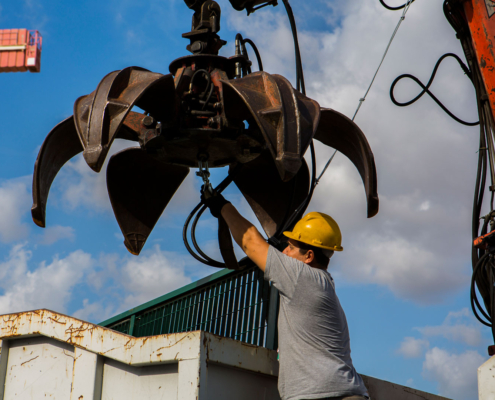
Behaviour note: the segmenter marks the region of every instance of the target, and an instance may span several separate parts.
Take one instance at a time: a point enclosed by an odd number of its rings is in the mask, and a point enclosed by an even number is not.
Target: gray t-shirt
[[[266,264],[265,276],[280,292],[280,306],[278,322],[278,330],[280,367],[278,387],[282,400],[315,399],[355,395],[367,396],[367,390],[361,378],[354,368],[351,360],[349,332],[345,315],[335,291],[333,280],[329,272],[313,268],[293,258],[287,256],[270,246]]]

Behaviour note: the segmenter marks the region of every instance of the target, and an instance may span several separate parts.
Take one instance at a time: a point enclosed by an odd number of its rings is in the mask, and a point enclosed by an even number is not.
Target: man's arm
[[[264,272],[269,248],[268,244],[261,235],[254,225],[244,218],[240,214],[232,204],[228,203],[221,208],[221,213],[228,225],[234,239],[250,259]]]

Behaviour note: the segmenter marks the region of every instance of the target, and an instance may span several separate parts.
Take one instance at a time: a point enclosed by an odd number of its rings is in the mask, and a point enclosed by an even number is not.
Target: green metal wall
[[[278,291],[263,279],[263,274],[256,266],[242,271],[223,270],[210,276],[101,323],[101,325],[132,336],[140,337],[171,333],[201,330],[248,343],[273,349],[276,349],[276,322],[278,306]]]

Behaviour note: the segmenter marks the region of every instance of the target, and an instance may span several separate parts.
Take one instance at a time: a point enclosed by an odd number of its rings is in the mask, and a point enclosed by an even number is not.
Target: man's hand
[[[209,208],[212,215],[218,219],[221,215],[221,210],[226,204],[230,204],[230,202],[226,200],[223,196],[214,190],[210,192],[210,190],[202,188],[201,201]]]
[[[207,188],[202,188],[201,200],[210,210],[211,214],[216,218],[223,217],[227,224],[235,241],[252,261],[264,272],[269,246],[255,227],[248,221],[240,215],[230,202],[226,200],[223,196],[215,191],[211,191]]]

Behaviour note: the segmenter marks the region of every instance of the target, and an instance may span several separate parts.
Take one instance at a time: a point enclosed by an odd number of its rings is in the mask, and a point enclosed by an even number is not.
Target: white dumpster
[[[89,323],[46,310],[0,316],[0,338],[2,342],[0,361],[0,388],[4,387],[0,399],[34,400],[39,399],[89,400],[166,399],[194,400],[199,399],[278,399],[277,384],[278,363],[276,359],[276,352],[199,331],[140,338],[135,338]]]
[[[0,316],[0,400],[139,400],[278,400],[277,382],[278,364],[276,351],[247,344],[200,331],[136,338],[96,325],[47,310],[39,310]],[[369,377],[363,376],[373,400],[440,400],[440,397]]]

